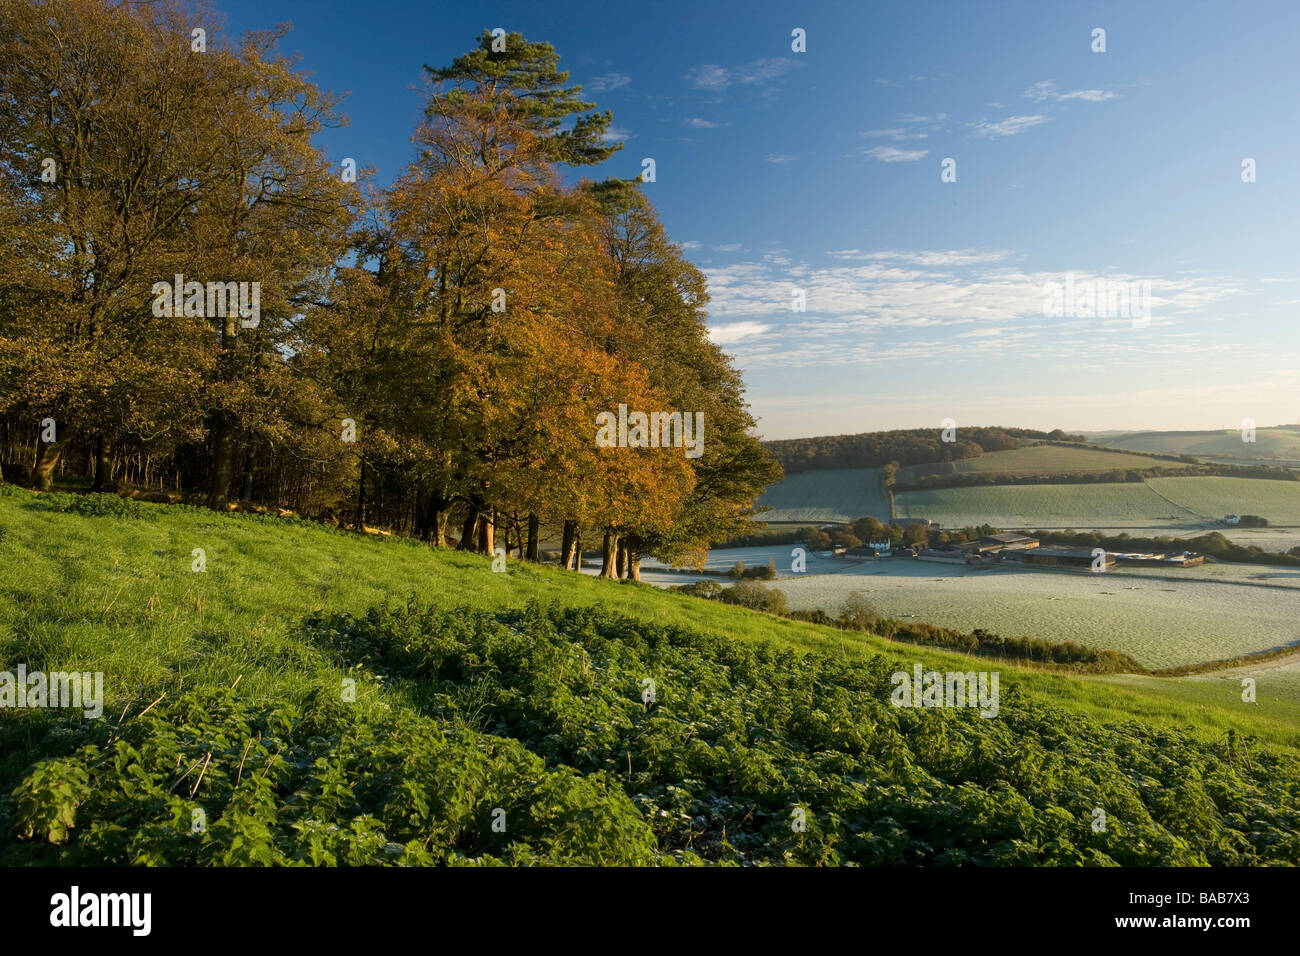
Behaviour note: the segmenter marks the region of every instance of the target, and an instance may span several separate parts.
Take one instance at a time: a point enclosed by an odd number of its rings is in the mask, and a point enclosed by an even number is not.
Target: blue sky
[[[671,233],[711,280],[710,329],[741,367],[761,432],[768,438],[967,423],[1082,430],[1235,427],[1300,421],[1300,164],[1299,3],[782,3],[765,1],[638,4],[542,2],[452,4],[393,0],[215,0],[231,32],[293,22],[282,50],[298,53],[318,84],[343,94],[350,125],[321,137],[331,157],[353,156],[387,184],[411,157],[423,64],[445,65],[494,26],[550,43],[599,107],[610,109],[626,149],[585,175],[637,175],[644,157],[656,159],[656,182],[644,186]],[[1150,283],[1150,317],[1044,314],[1045,287],[1068,275],[1078,282]],[[940,181],[943,159],[955,159],[956,182]],[[791,51],[794,28],[806,30],[806,53]],[[1093,52],[1093,29],[1105,29],[1106,53]],[[1246,158],[1254,159],[1256,182],[1241,181]],[[791,309],[796,287],[805,293],[805,312]]]

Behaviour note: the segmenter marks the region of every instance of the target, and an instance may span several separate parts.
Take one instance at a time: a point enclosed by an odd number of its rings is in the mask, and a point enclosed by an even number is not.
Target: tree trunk
[[[360,471],[355,525],[358,531],[364,531],[364,527],[366,516],[366,479],[367,471],[365,459],[361,458]]]
[[[480,512],[480,507],[476,501],[471,500],[468,505],[468,509],[462,529],[458,550],[472,550],[475,545],[475,535],[479,520]]]
[[[495,541],[496,509],[494,508],[489,511],[484,511],[478,537],[478,549],[479,553],[490,556],[494,555]]]
[[[253,446],[250,434],[246,432],[245,438],[246,446],[243,464],[243,472],[240,498],[244,501],[251,501],[253,496],[254,462]]]
[[[205,506],[213,510],[224,511],[227,503],[233,467],[233,425],[226,413],[218,412],[214,419],[212,427],[213,443],[213,457],[212,478]],[[146,485],[148,477],[146,473]]]
[[[615,551],[615,575],[616,579],[622,580],[626,574],[628,554],[626,542],[626,538],[620,538],[617,543]]]
[[[213,454],[212,477],[206,504],[209,509],[225,511],[227,503],[233,467],[235,416],[227,411],[219,409],[215,413],[212,420]],[[228,315],[222,329],[220,365],[224,376],[233,361],[236,331],[236,318]]]
[[[540,544],[539,540],[540,522],[538,515],[534,513],[529,513],[527,519],[527,547],[524,560],[535,562],[540,562]]]
[[[572,570],[580,572],[582,568],[581,537],[580,532],[575,532],[574,545],[574,562]]]
[[[51,443],[47,443],[38,439],[38,443],[35,461],[33,468],[31,486],[35,490],[47,492],[52,490],[53,474],[64,446],[64,442],[56,441]]]
[[[427,497],[423,512],[419,517],[419,526],[421,539],[432,543],[435,547],[442,548],[446,546],[446,530],[449,515],[447,508],[450,503],[439,491],[432,491]]]
[[[96,437],[94,457],[94,477],[92,487],[92,492],[102,492],[109,486],[110,480],[108,472],[108,444],[104,435],[100,433]]]
[[[602,565],[600,577],[614,579],[616,575],[616,553],[618,545],[618,534],[611,529],[607,528],[604,533],[602,549]]]
[[[572,570],[576,543],[577,522],[572,519],[565,519],[562,526],[562,539],[560,561],[561,570]]]
[[[628,555],[627,573],[626,576],[629,581],[640,582],[640,563],[641,559],[639,551],[629,550]]]

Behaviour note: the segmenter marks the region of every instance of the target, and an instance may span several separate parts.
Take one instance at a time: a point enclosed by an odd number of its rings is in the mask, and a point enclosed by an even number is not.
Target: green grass
[[[0,661],[25,660],[30,668],[105,671],[106,713],[148,703],[164,690],[237,685],[241,694],[256,701],[305,700],[322,684],[335,687],[342,674],[304,643],[298,629],[305,615],[356,612],[386,601],[403,602],[413,595],[441,609],[467,606],[493,612],[521,607],[533,599],[574,607],[615,606],[621,613],[732,640],[760,642],[779,649],[863,656],[883,652],[940,668],[972,666],[967,656],[892,644],[876,636],[841,632],[662,591],[512,562],[506,573],[492,573],[489,559],[452,551],[438,551],[403,539],[361,536],[295,520],[219,514],[179,506],[135,505],[141,517],[91,517],[50,510],[42,499],[5,487],[0,497]],[[1067,706],[1103,720],[1123,720],[1135,714],[1160,725],[1215,737],[1230,729],[1300,749],[1300,730],[1291,711],[1261,706],[1245,711],[1231,699],[1197,699],[1194,707],[1184,706],[1185,692],[1168,690],[1176,681],[1149,681],[1133,688],[1107,688],[1103,682],[1002,665],[1004,673]],[[194,548],[206,550],[207,572],[191,572]]]
[[[1190,478],[1154,478],[1147,481],[1154,491],[1190,511],[1216,519],[1228,514],[1248,514],[1263,516],[1273,525],[1300,525],[1300,481],[1286,481],[1259,479],[1207,476]]]
[[[1086,473],[1173,466],[1177,463],[1134,454],[1086,448],[1077,448],[1040,444],[1011,450],[992,452],[976,458],[964,459],[951,463],[956,473],[982,473],[1016,475]],[[904,483],[918,476],[936,473],[936,465],[907,466],[898,472],[898,483]]]
[[[1287,863],[1300,859],[1293,821],[1300,738],[1295,712],[1263,693],[1256,705],[1241,704],[1230,681],[1082,677],[890,642],[660,591],[515,563],[497,574],[488,559],[289,521],[70,496],[35,496],[0,488],[0,667],[105,672],[104,720],[39,710],[0,709],[0,862],[78,865],[609,863],[1184,864]],[[922,711],[889,707],[890,673],[913,665],[944,671],[998,671],[1002,711],[990,721],[970,709]],[[644,707],[638,689],[647,674],[659,682],[658,703]],[[1115,827],[1094,834],[1088,814],[1106,806]],[[791,807],[808,809],[808,833],[791,832]],[[210,827],[196,838],[189,825],[196,808],[207,811]],[[487,825],[496,807],[512,821],[504,837]],[[356,679],[356,702],[340,703],[341,681]],[[191,570],[198,549],[205,551],[206,572]]]
[[[1200,515],[1164,499],[1144,483],[1081,483],[1071,484],[997,486],[921,490],[895,493],[895,511],[898,516],[928,518],[944,527],[960,527],[987,523],[997,527],[1034,529],[1067,528],[1174,527],[1198,524],[1205,521]],[[1167,479],[1177,481],[1199,479]]]
[[[757,502],[757,507],[769,507],[773,510],[760,516],[764,522],[849,522],[866,515],[886,519],[890,513],[889,498],[880,487],[880,468],[847,468],[802,472],[788,476],[768,490]]]
[[[1271,458],[1300,459],[1300,428],[1257,428],[1254,442],[1243,442],[1241,430],[1147,432],[1110,436],[1099,436],[1094,439],[1098,444],[1136,451],[1199,456],[1267,459]]]

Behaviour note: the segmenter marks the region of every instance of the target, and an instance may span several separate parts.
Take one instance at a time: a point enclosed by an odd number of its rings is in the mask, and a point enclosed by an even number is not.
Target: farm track
[[[1160,498],[1172,505],[1177,509],[1185,511],[1198,517],[1205,521],[1210,521],[1214,520],[1210,516],[1204,515],[1167,497],[1155,488],[1148,482],[1144,480],[1143,484],[1147,486],[1150,490]]]

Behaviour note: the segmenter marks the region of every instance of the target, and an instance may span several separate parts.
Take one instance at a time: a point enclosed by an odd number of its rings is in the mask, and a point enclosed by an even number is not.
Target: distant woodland
[[[944,442],[941,428],[917,429],[770,441],[764,444],[788,474],[817,469],[860,467],[881,467],[893,462],[901,466],[967,459],[980,456],[987,452],[1013,449],[1036,440],[1085,441],[1082,436],[1072,436],[1058,429],[1050,432],[1019,428],[989,427],[962,427],[956,430],[953,441]]]

